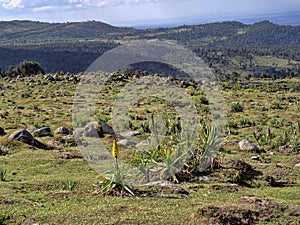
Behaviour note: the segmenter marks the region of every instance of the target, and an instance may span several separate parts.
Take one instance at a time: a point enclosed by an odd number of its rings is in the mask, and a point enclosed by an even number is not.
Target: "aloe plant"
[[[5,181],[6,180],[6,176],[7,170],[6,169],[2,169],[1,167],[0,172],[0,179],[1,181]]]

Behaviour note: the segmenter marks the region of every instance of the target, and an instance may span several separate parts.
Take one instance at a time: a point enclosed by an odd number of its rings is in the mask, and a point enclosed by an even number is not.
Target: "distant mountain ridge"
[[[199,24],[212,23],[224,21],[236,21],[241,22],[247,24],[253,24],[264,20],[268,20],[273,23],[280,25],[285,25],[296,26],[300,25],[300,10],[295,9],[294,11],[275,12],[271,13],[264,13],[249,15],[244,15],[236,16],[232,17],[228,16],[224,18],[220,17],[204,18],[205,17],[194,18],[196,17],[188,18],[182,18],[179,20],[164,21],[163,23],[159,21],[155,21],[151,23],[145,24],[139,24],[138,22],[132,27],[142,29],[159,28],[163,27],[168,28],[172,28],[180,26],[184,24],[187,25],[195,25]]]
[[[10,21],[8,22],[0,22],[0,69],[5,70],[10,65],[17,65],[22,61],[34,60],[40,62],[46,72],[60,71],[79,72],[83,71],[98,57],[105,52],[120,45],[124,42],[134,40],[155,39],[176,41],[192,49],[196,49],[209,46],[213,48],[217,46],[238,48],[243,47],[294,47],[300,47],[300,26],[286,26],[274,24],[269,21],[263,21],[255,23],[251,25],[233,21],[184,26],[169,28],[159,28],[142,30],[138,29],[122,27],[117,27],[104,23],[95,21],[64,23],[49,23],[30,21]]]
[[[105,23],[93,21],[82,22],[62,23],[50,23],[30,21],[12,21],[8,22],[0,22],[0,39],[3,43],[7,43],[7,41],[18,43],[27,43],[27,40],[35,40],[35,42],[51,42],[65,39],[66,40],[70,40],[87,38],[88,39],[99,38],[103,38],[115,35],[124,32],[132,32],[132,29],[128,28],[121,28],[115,27]]]

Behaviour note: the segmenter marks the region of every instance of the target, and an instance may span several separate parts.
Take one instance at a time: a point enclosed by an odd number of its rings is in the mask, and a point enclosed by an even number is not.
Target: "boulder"
[[[45,137],[49,136],[52,137],[53,135],[50,128],[48,127],[45,127],[38,129],[34,131],[33,132],[33,136],[38,137]]]
[[[6,133],[2,127],[0,127],[0,136],[2,136],[6,135]]]
[[[116,135],[116,134],[112,127],[107,124],[103,122],[99,122],[101,130],[103,134],[109,134],[115,137]]]
[[[101,131],[100,124],[99,122],[95,121],[91,122],[89,122],[83,129],[83,136],[90,137],[102,137],[103,135]]]
[[[74,131],[74,135],[77,137],[81,136],[92,137],[103,137],[105,133],[106,134],[109,134],[115,137],[116,137],[116,134],[112,127],[103,122],[93,121],[91,122],[90,122],[83,128],[79,128]]]
[[[48,146],[57,147],[62,147],[63,145],[63,143],[59,141],[53,139],[51,140],[47,143]]]
[[[65,135],[67,136],[63,136],[62,139],[62,140],[64,144],[68,144],[70,146],[77,146],[77,145],[80,141],[81,139],[79,138],[75,139],[77,138],[73,135]]]
[[[8,139],[13,140],[19,141],[27,144],[37,148],[44,149],[49,149],[49,147],[36,139],[26,130],[25,129],[21,129],[14,132],[10,135]]]
[[[240,149],[241,150],[246,151],[259,152],[259,150],[258,146],[257,146],[253,143],[248,141],[248,140],[245,139],[241,141],[238,144],[238,145]]]
[[[139,131],[130,131],[130,132],[123,134],[123,136],[128,137],[133,137],[141,134],[141,132]]]
[[[116,144],[121,145],[128,147],[132,146],[136,146],[137,143],[129,140],[127,139],[123,139],[117,142],[119,143]]]
[[[54,135],[68,135],[72,133],[68,128],[64,127],[60,127],[58,128],[54,131]]]

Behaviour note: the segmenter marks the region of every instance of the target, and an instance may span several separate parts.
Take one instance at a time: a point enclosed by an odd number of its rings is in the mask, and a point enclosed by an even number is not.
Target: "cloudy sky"
[[[0,0],[0,20],[18,20],[22,19],[52,22],[81,21],[94,20],[106,22],[115,25],[124,25],[155,24],[164,24],[172,22],[185,21],[194,21],[225,20],[251,16],[256,14],[275,13],[300,9],[300,0]]]

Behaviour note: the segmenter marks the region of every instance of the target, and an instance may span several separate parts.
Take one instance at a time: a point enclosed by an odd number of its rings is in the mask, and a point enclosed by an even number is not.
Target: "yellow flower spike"
[[[112,151],[112,156],[117,159],[117,158],[119,154],[119,152],[117,144],[117,140],[115,139],[113,140]]]

